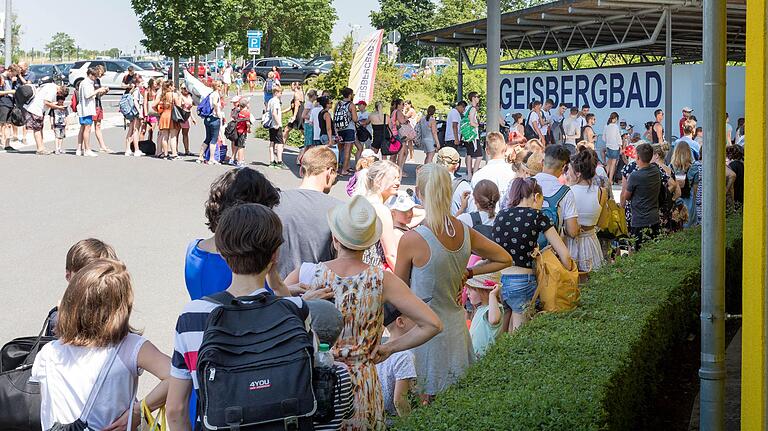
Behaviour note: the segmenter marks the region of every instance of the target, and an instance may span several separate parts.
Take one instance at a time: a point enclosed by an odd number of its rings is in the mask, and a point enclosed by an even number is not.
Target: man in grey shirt
[[[331,232],[327,222],[327,214],[330,209],[343,203],[327,194],[336,181],[338,163],[335,155],[328,147],[320,145],[307,150],[303,157],[301,167],[304,175],[300,188],[281,192],[280,203],[274,210],[282,221],[284,242],[279,249],[277,264],[277,269],[281,278],[285,278],[290,272],[305,262],[317,263],[333,259],[334,255]]]
[[[636,240],[635,248],[639,250],[641,244],[658,236],[660,228],[659,205],[659,197],[662,180],[658,166],[650,163],[653,156],[653,149],[650,144],[642,144],[637,146],[637,169],[629,176],[626,188],[623,192],[624,201],[632,200],[631,208],[632,216],[630,229],[632,235]]]

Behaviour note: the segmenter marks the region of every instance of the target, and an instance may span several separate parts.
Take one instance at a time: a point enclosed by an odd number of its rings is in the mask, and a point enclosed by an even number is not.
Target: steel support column
[[[457,86],[457,98],[456,102],[463,100],[463,59],[463,48],[459,46],[458,51],[458,63]]]
[[[496,132],[499,130],[500,102],[500,67],[501,35],[501,21],[500,0],[487,0],[487,67],[486,72],[487,76],[486,99],[486,132]]]
[[[703,99],[705,147],[703,185],[704,195],[703,206],[701,268],[701,367],[699,371],[700,381],[700,430],[705,431],[720,431],[725,429],[725,320],[725,153],[724,149],[725,135],[724,127],[726,92],[726,3],[721,0],[703,0],[703,53],[704,75]]]
[[[673,107],[672,106],[672,72],[672,15],[668,6],[665,10],[666,12],[666,34],[665,41],[666,45],[664,74],[665,88],[665,106],[664,111],[665,119],[664,126],[666,139],[671,142],[672,130]]]

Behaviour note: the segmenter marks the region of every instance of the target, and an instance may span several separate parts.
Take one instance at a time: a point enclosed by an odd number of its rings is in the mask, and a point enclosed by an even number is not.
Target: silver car
[[[105,60],[97,60],[79,61],[75,63],[69,73],[69,83],[74,86],[79,81],[85,78],[87,73],[88,68],[103,64],[105,68],[105,74],[100,79],[102,86],[112,89],[123,89],[123,77],[127,74],[128,68],[132,66],[137,74],[142,76],[146,80],[153,78],[159,78],[164,76],[163,73],[151,70],[145,70],[138,66],[125,60],[119,59],[109,59]]]

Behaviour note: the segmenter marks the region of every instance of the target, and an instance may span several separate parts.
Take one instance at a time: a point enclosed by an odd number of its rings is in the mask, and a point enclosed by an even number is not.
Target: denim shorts
[[[607,150],[607,159],[612,160],[618,160],[620,156],[620,150],[613,150],[609,148]]]
[[[82,125],[92,125],[93,123],[93,116],[84,116],[79,118],[79,124]]]
[[[534,274],[504,274],[501,279],[502,287],[502,298],[505,304],[515,313],[523,313],[530,303],[535,293],[537,286],[536,278]]]
[[[314,145],[313,136],[313,127],[311,124],[305,123],[304,126],[304,146],[307,147]]]
[[[319,140],[322,145],[328,145],[329,141],[329,136],[327,135],[320,135],[320,140]]]
[[[347,143],[351,143],[355,142],[356,138],[356,134],[355,130],[349,129],[345,129],[338,132],[341,138],[342,142]]]

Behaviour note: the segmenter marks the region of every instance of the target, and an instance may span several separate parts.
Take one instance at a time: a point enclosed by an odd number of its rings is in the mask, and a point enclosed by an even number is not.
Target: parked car
[[[419,67],[419,72],[424,76],[428,76],[433,74],[440,75],[444,69],[448,67],[452,64],[452,60],[447,57],[425,57],[421,59]]]
[[[317,67],[320,69],[321,73],[328,73],[333,67],[335,63],[334,61],[326,61]]]
[[[408,79],[412,79],[418,75],[419,65],[411,63],[396,63],[395,66],[399,70],[401,71],[403,78]]]
[[[269,72],[275,66],[280,68],[281,82],[285,83],[296,82],[303,82],[309,78],[315,77],[325,72],[318,67],[303,65],[296,61],[285,57],[276,57],[272,58],[265,58],[256,60],[255,69],[258,77],[257,84],[260,85],[266,80]],[[243,69],[243,79],[247,81],[247,75],[254,67],[253,62],[248,62]]]
[[[39,85],[53,82],[59,85],[65,81],[65,76],[56,64],[36,64],[29,66],[29,70],[34,76],[34,83]]]
[[[136,73],[146,79],[164,77],[163,73],[152,70],[145,70],[139,66],[125,60],[119,59],[111,59],[109,60],[97,60],[81,61],[75,62],[69,74],[69,82],[72,86],[86,77],[87,69],[98,65],[105,65],[105,73],[101,80],[101,84],[111,89],[119,89],[123,88],[122,80],[127,73],[128,67],[133,66]]]
[[[321,56],[317,56],[305,63],[305,66],[310,67],[318,67],[322,65],[327,62],[332,61],[332,57],[328,55],[319,55]]]
[[[70,62],[68,63],[62,63],[56,64],[63,76],[63,77],[68,78],[70,70],[71,70],[74,64],[74,63]]]
[[[139,60],[134,62],[134,64],[140,67],[145,70],[153,70],[164,74],[168,72],[164,65],[157,61],[145,60]]]

